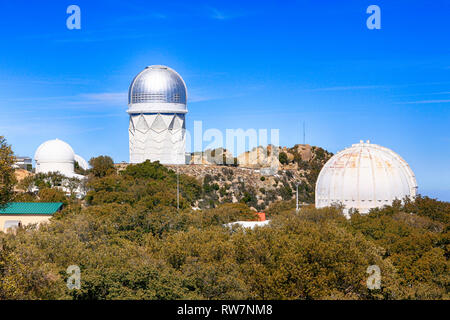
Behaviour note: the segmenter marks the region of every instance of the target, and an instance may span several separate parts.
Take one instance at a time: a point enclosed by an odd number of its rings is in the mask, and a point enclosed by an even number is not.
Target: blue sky
[[[280,144],[290,146],[302,142],[302,122],[306,121],[306,142],[336,152],[362,139],[393,149],[409,163],[416,175],[421,193],[449,201],[450,197],[450,24],[450,1],[273,1],[86,1],[19,1],[0,1],[0,135],[5,135],[17,154],[33,156],[36,148],[45,140],[59,138],[71,144],[76,152],[86,158],[107,153],[117,162],[128,159],[128,121],[126,92],[133,77],[147,65],[164,64],[176,69],[187,83],[189,97],[187,127],[192,130],[194,121],[203,121],[203,129],[250,128],[280,129]],[[68,30],[66,9],[71,3],[81,7],[81,30]],[[366,9],[371,3],[381,7],[381,30],[368,30]]]

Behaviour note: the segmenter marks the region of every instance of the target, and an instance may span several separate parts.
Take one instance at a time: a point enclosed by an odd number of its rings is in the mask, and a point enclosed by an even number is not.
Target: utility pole
[[[177,165],[177,210],[179,210],[179,169]]]

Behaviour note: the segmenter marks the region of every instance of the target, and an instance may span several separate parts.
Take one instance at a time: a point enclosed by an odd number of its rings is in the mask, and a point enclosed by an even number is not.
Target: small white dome
[[[71,146],[65,142],[58,139],[50,140],[45,142],[39,146],[35,154],[35,158],[36,162],[43,163],[49,162],[54,163],[73,163],[75,158],[75,154]]]
[[[317,208],[325,207],[339,203],[345,206],[345,214],[351,208],[358,209],[360,213],[368,213],[371,208],[381,207],[392,204],[393,200],[397,199],[401,200],[406,196],[412,198],[417,195],[417,184],[414,174],[408,164],[398,154],[387,148],[361,140],[359,144],[354,144],[333,156],[323,167],[318,177],[315,192],[315,203]]]

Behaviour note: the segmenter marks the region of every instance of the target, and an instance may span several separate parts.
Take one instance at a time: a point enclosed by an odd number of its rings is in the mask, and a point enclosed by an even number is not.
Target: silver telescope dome
[[[187,89],[184,81],[180,75],[174,70],[166,66],[158,65],[153,65],[146,68],[134,78],[129,88],[128,101],[129,108],[128,113],[159,112],[175,112],[186,113]]]

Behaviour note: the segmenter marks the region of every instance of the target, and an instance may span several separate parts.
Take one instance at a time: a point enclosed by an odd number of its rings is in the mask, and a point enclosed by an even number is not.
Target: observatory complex
[[[370,209],[392,204],[395,199],[414,198],[418,192],[415,176],[408,163],[392,150],[369,142],[360,142],[339,152],[328,160],[320,172],[315,187],[315,206],[319,208],[340,204],[344,206],[344,212],[348,217],[349,209],[356,209],[361,213],[368,213]],[[185,119],[187,112],[187,90],[185,82],[175,70],[163,65],[152,65],[141,71],[131,82],[128,93],[129,135],[129,157],[132,164],[141,163],[147,160],[156,161],[166,165],[186,164],[186,155],[185,151],[186,139]],[[59,139],[44,142],[37,150],[35,155],[36,165],[36,173],[45,173],[58,171],[68,177],[83,178],[74,172],[75,160],[84,169],[88,168],[86,161],[75,154],[71,146]]]
[[[187,89],[184,81],[176,71],[168,67],[159,65],[153,65],[146,68],[134,78],[129,88],[128,102],[129,126],[129,141],[130,163],[140,163],[146,160],[157,161],[163,164],[185,164],[185,116],[187,112]]]
[[[315,192],[315,202],[317,209],[335,204],[344,204],[344,213],[348,214],[349,208],[357,209],[361,213],[368,213],[370,209],[392,204],[393,200],[397,199],[401,200],[405,197],[414,198],[417,193],[417,184],[414,174],[406,161],[401,158],[398,154],[387,148],[368,142],[356,143],[333,156],[323,167],[318,177]]]

